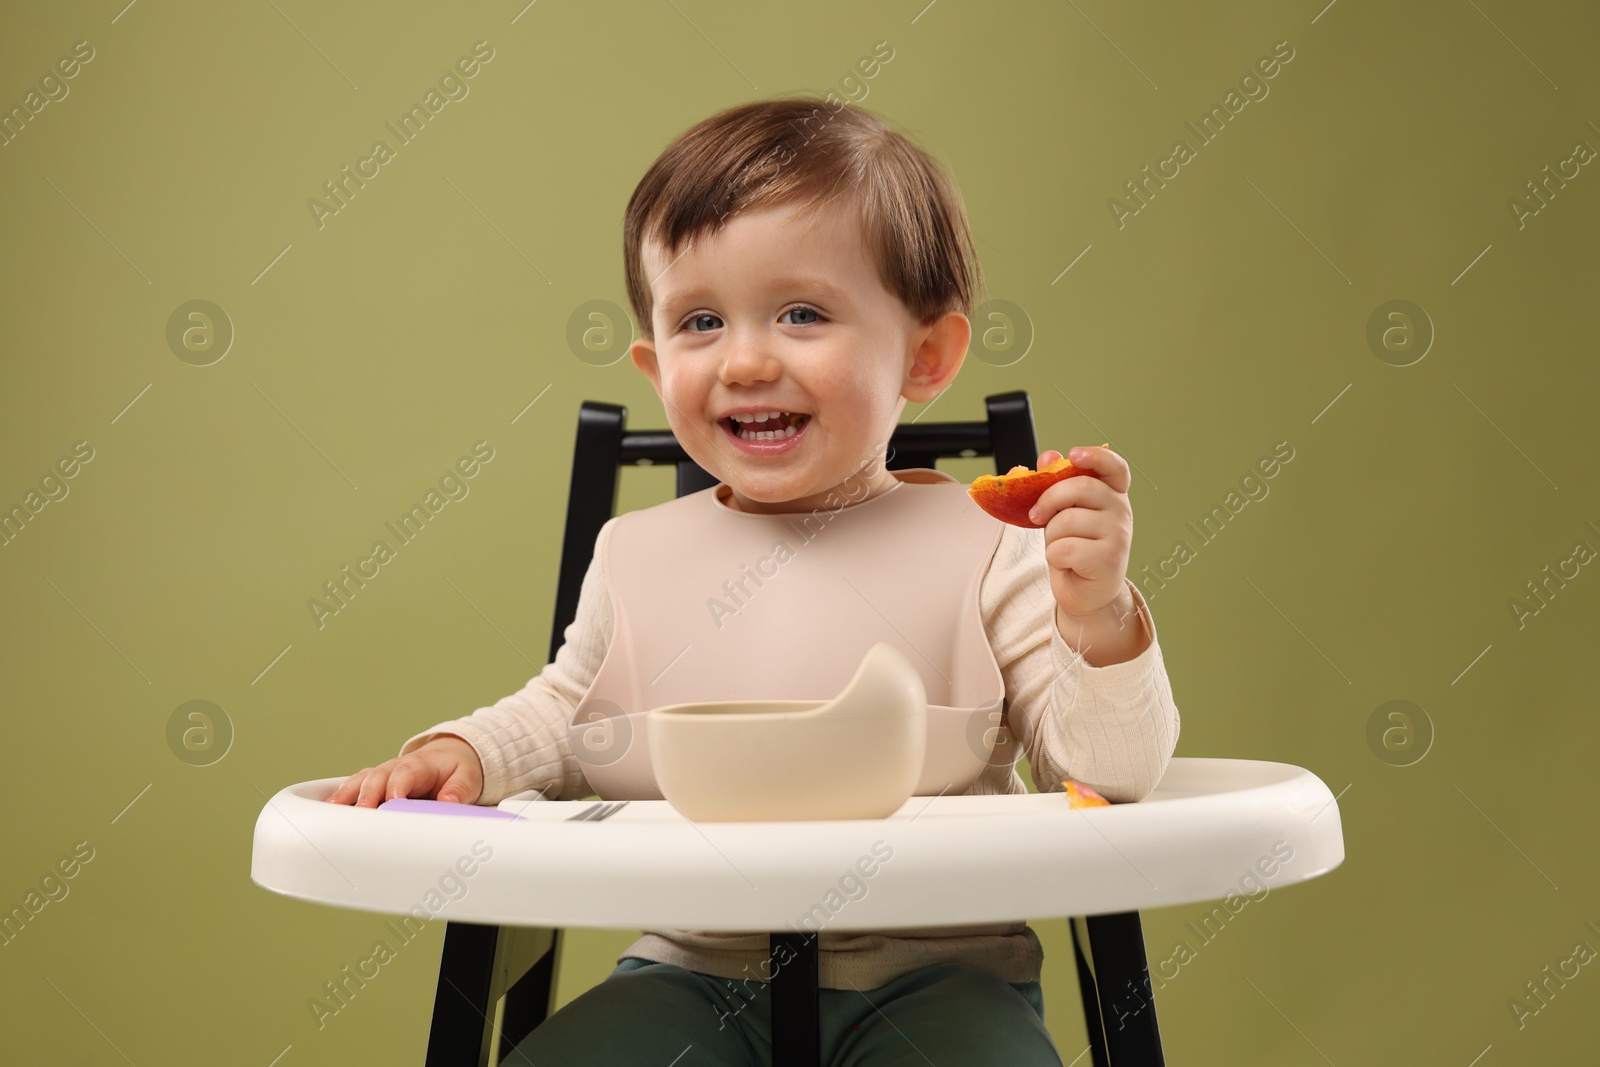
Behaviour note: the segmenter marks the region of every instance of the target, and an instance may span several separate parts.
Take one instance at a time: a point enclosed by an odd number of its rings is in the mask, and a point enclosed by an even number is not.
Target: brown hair
[[[670,263],[686,242],[718,232],[735,211],[796,203],[806,205],[801,217],[811,217],[839,199],[841,208],[854,210],[881,281],[923,325],[954,309],[970,317],[983,293],[983,278],[959,191],[938,162],[872,113],[842,102],[836,110],[821,96],[804,94],[745,103],[717,113],[686,130],[663,151],[633,190],[624,219],[624,255],[628,298],[645,337],[653,337],[651,280],[645,277],[641,251],[646,240],[664,251]]]

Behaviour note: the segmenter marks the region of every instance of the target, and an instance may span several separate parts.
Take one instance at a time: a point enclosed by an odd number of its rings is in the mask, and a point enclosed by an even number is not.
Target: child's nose
[[[747,336],[740,338],[730,338],[729,348],[722,364],[722,378],[725,383],[738,383],[754,381],[767,381],[775,379],[781,371],[781,364],[763,340]]]

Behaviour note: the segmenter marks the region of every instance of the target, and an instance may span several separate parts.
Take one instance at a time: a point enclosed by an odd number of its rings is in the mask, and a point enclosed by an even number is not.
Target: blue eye
[[[720,320],[718,316],[708,313],[701,313],[693,316],[684,322],[684,327],[690,328],[691,332],[705,332],[691,328],[694,324],[706,319],[714,320],[720,324]],[[707,329],[713,329],[717,328],[715,325]]]
[[[808,313],[816,317],[815,321],[821,321],[821,314],[812,308],[803,306],[798,306],[787,310],[784,314],[787,315],[793,313]],[[811,322],[797,322],[793,325],[809,325],[814,324]]]

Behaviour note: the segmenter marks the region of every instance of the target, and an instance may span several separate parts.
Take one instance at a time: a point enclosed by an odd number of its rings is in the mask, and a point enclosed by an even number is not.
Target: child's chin
[[[813,491],[805,485],[783,479],[769,479],[755,483],[737,477],[729,483],[738,498],[764,508],[774,508],[811,495]]]
[[[775,505],[794,499],[803,494],[789,491],[788,486],[781,486],[773,480],[767,480],[760,483],[752,483],[746,480],[737,479],[730,483],[742,497],[760,504]]]

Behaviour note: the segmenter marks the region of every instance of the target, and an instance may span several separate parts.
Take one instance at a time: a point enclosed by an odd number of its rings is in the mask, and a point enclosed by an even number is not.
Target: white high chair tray
[[[251,878],[266,889],[308,901],[374,912],[500,925],[738,931],[829,929],[862,930],[983,923],[1121,912],[1248,894],[1314,878],[1341,864],[1345,852],[1335,796],[1315,774],[1289,763],[1176,757],[1155,792],[1139,803],[1070,810],[1063,793],[912,798],[888,819],[757,823],[693,823],[663,801],[635,801],[601,823],[565,821],[595,801],[543,801],[531,792],[508,798],[498,808],[523,816],[516,820],[362,808],[325,803],[343,778],[320,779],[286,787],[269,800],[255,826]]]

